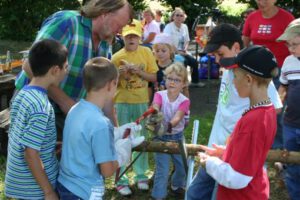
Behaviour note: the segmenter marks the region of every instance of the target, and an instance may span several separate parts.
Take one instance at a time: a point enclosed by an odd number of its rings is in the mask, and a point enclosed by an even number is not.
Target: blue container
[[[213,56],[208,56],[206,55],[199,58],[199,66],[200,64],[199,71],[199,79],[207,79],[208,77],[208,61],[210,57],[210,65],[211,63],[210,72],[210,79],[218,79],[219,77],[219,66],[215,61],[215,57]]]

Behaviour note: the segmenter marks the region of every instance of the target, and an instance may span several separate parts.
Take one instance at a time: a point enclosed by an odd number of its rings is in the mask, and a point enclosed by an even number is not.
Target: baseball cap
[[[164,33],[159,33],[161,34],[157,34],[154,39],[152,43],[153,44],[163,43],[171,45],[173,45],[173,43],[171,35]]]
[[[212,29],[209,35],[209,39],[204,49],[204,53],[210,53],[215,51],[220,48],[220,46],[227,42],[240,42],[238,43],[242,44],[241,34],[239,30],[233,25],[232,24],[224,23],[225,24],[221,24]]]
[[[273,69],[278,67],[277,62],[275,57],[269,49],[263,46],[258,45],[254,45],[252,46],[244,49],[240,51],[240,52],[237,56],[229,58],[221,58],[220,60],[220,64],[228,69],[236,68],[239,67],[249,72],[254,75],[265,78],[273,78],[272,73]]]
[[[300,36],[300,18],[293,20],[288,26],[285,30],[283,34],[278,38],[277,37],[277,41],[286,41],[291,39],[297,36]]]
[[[124,28],[123,26],[122,32],[122,36],[124,37],[128,35],[132,34],[136,35],[140,37],[142,36],[142,26],[141,22],[135,19],[134,18],[131,24],[127,24]]]

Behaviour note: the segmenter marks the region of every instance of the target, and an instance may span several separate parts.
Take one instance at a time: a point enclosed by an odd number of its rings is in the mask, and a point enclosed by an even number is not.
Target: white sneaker
[[[119,185],[121,186],[117,186],[117,191],[123,196],[128,196],[132,194],[132,192],[128,186]]]
[[[148,181],[140,181],[139,183],[138,181],[137,187],[138,185],[138,189],[143,190],[149,190],[149,188]]]

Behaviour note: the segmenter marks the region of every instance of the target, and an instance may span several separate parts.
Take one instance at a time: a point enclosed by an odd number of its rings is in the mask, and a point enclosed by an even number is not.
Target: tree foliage
[[[75,0],[53,0],[49,1],[39,0],[0,0],[0,38],[10,39],[15,40],[26,40],[28,41],[33,40],[43,21],[47,17],[51,14],[59,10],[70,9],[79,9],[80,5],[79,1]]]
[[[194,22],[192,21],[199,16],[203,18],[201,19],[203,22],[206,21],[206,17],[209,15],[213,14],[213,9],[216,8],[217,4],[217,2],[213,0],[159,0],[162,2],[168,5],[170,5],[173,11],[175,7],[181,7],[187,14],[187,19],[188,25],[190,22]]]
[[[81,5],[80,1],[83,4],[90,0],[85,0],[81,1],[77,0],[53,0],[49,1],[39,0],[0,0],[0,39],[8,39],[20,41],[32,41],[35,37],[43,21],[49,16],[55,12],[62,10],[78,10]],[[134,10],[143,10],[147,6],[145,2],[140,0],[128,0],[134,8]]]
[[[128,0],[128,1],[133,7],[135,11],[137,11],[144,10],[147,6],[144,0]]]
[[[181,7],[187,14],[186,24],[191,28],[193,24],[197,18],[199,19],[199,23],[205,23],[207,19],[208,16],[211,16],[218,17],[219,13],[216,12],[217,2],[216,0],[159,0],[163,3],[169,5],[170,5],[173,11],[175,7]]]
[[[289,11],[292,12],[295,17],[296,18],[300,17],[300,0],[278,0],[276,4],[277,5],[280,7]],[[257,5],[255,0],[239,0],[237,1],[243,3],[247,3],[251,6],[249,7],[257,8]]]

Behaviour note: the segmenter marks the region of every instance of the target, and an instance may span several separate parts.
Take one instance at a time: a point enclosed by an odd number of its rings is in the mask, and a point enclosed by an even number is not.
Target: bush
[[[233,24],[237,26],[241,23],[243,19],[241,17],[242,12],[243,12],[250,6],[246,4],[239,3],[235,1],[227,0],[225,0],[218,6],[221,11],[222,11],[223,15],[222,19],[219,21]]]
[[[26,41],[31,41],[35,38],[36,34],[40,27],[44,19],[53,13],[60,10],[69,9],[77,9],[81,6],[78,0],[53,0],[49,1],[37,0],[0,0],[0,39],[6,39]]]

